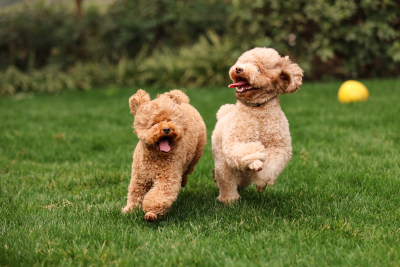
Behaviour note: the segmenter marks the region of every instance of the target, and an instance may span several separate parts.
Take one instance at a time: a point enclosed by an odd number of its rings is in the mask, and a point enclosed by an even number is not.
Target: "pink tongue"
[[[169,152],[170,150],[170,148],[168,140],[163,140],[159,142],[159,147],[161,151],[165,152]]]
[[[245,81],[241,81],[239,82],[228,85],[230,86],[227,87],[232,88],[239,87],[248,83]]]

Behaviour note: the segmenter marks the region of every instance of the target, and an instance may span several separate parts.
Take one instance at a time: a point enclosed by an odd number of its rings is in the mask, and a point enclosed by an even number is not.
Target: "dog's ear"
[[[129,103],[130,109],[132,114],[135,115],[139,106],[146,102],[150,101],[150,96],[148,93],[141,89],[139,89],[136,93],[129,98]]]
[[[166,96],[170,98],[175,102],[178,104],[185,103],[189,103],[190,100],[189,99],[187,95],[181,91],[176,89],[175,89],[163,94],[162,96]]]
[[[288,56],[286,56],[281,58],[281,72],[279,76],[278,81],[279,92],[282,94],[289,93],[293,93],[299,89],[302,84],[303,70],[296,63],[292,63]]]

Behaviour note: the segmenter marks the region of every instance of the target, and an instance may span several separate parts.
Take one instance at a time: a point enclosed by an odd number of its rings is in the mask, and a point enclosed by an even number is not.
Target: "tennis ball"
[[[356,102],[361,101],[365,101],[369,98],[369,93],[366,87],[360,82],[353,80],[348,80],[341,85],[338,92],[338,98],[339,102],[344,103]]]

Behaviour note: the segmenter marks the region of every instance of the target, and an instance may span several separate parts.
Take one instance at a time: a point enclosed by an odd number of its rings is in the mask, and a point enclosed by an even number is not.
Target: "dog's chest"
[[[247,112],[241,112],[240,116],[235,116],[235,122],[231,126],[230,131],[233,131],[239,141],[252,142],[258,141],[262,143],[268,142],[279,134],[279,131],[282,118],[283,119],[280,113],[273,112],[267,111],[253,111],[251,110]]]

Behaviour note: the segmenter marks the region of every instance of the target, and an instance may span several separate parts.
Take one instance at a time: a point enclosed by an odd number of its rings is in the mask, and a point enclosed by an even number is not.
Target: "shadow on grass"
[[[234,224],[244,220],[250,223],[253,220],[258,220],[255,217],[261,218],[267,221],[274,220],[288,220],[290,221],[308,217],[316,217],[328,219],[333,217],[332,203],[339,200],[333,198],[321,196],[314,192],[306,192],[298,188],[289,190],[281,187],[269,188],[263,193],[258,193],[253,186],[240,191],[241,199],[237,202],[230,205],[226,205],[221,203],[216,199],[218,195],[218,189],[214,186],[208,186],[200,190],[196,188],[187,188],[181,191],[177,200],[165,217],[154,223],[148,223],[143,219],[144,215],[143,211],[137,211],[131,218],[138,223],[143,223],[144,226],[156,229],[170,225],[183,226],[190,224],[206,223],[217,219],[222,222]]]

